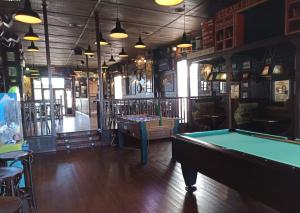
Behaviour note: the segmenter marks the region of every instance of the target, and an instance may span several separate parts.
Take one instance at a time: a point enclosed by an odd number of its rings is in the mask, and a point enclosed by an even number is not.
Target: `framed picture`
[[[242,100],[243,99],[247,99],[248,97],[248,92],[242,92],[241,95]]]
[[[9,66],[8,69],[8,76],[11,77],[16,77],[17,75],[17,68],[14,66]]]
[[[244,88],[248,88],[249,87],[249,83],[247,82],[242,82],[241,87]]]
[[[7,61],[11,62],[15,62],[15,53],[13,52],[7,52],[6,56],[7,54]]]
[[[203,64],[202,67],[200,74],[201,78],[201,80],[208,80],[209,77],[212,71],[213,67],[211,64]]]
[[[251,61],[246,61],[242,63],[242,68],[243,70],[247,70],[251,69]]]
[[[162,91],[165,92],[174,92],[174,72],[167,72],[163,73],[163,74],[161,78]]]
[[[289,80],[283,80],[281,81],[275,81],[274,84],[274,98],[275,102],[284,102],[288,100],[289,98]]]
[[[240,85],[238,84],[232,84],[231,87],[231,99],[239,99],[240,87],[239,89]]]

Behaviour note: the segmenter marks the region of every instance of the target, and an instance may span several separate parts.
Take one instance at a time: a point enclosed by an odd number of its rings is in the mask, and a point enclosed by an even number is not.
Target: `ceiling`
[[[134,58],[136,55],[143,54],[148,50],[156,48],[165,44],[170,44],[179,40],[183,32],[183,12],[176,12],[175,9],[184,5],[180,5],[173,7],[162,7],[155,4],[153,0],[118,0],[119,16],[123,27],[130,36],[124,40],[109,39],[109,34],[115,23],[117,8],[115,0],[50,0],[48,3],[48,14],[51,60],[51,64],[57,66],[62,66],[73,67],[79,64],[80,60],[84,60],[84,56],[74,55],[74,49],[77,45],[85,49],[90,44],[95,51],[96,47],[95,43],[96,37],[95,30],[95,21],[91,11],[98,10],[99,12],[100,26],[103,36],[111,42],[112,46],[101,47],[101,54],[102,58],[108,60],[110,56],[111,50],[115,58],[118,59],[118,55],[123,45],[129,54],[129,58]],[[201,30],[201,23],[210,18],[220,9],[239,0],[186,0],[186,32],[191,33],[196,32]],[[40,36],[41,40],[35,43],[39,47],[40,51],[36,53],[29,53],[25,51],[26,62],[30,64],[46,65],[44,30],[43,24],[33,26],[34,32]],[[0,14],[12,14],[19,8],[23,8],[23,2],[2,0],[0,3]],[[10,30],[17,33],[21,39],[28,30],[28,25],[21,23],[15,22]],[[140,32],[144,41],[148,47],[146,50],[138,50],[132,47],[137,40]],[[42,16],[41,0],[31,0],[32,8]],[[91,67],[97,67],[96,58],[89,58],[89,63]],[[29,46],[29,42],[22,40],[22,44],[25,50]]]

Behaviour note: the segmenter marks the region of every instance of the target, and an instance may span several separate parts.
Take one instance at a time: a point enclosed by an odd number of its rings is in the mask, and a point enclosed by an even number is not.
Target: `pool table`
[[[125,135],[138,139],[141,143],[140,142],[141,158],[141,164],[143,165],[147,164],[148,156],[148,141],[169,138],[173,135],[178,133],[179,122],[179,118],[162,117],[161,122],[160,121],[160,117],[155,115],[125,115],[117,118],[118,130],[118,146],[121,150],[124,146]]]
[[[274,208],[283,212],[300,212],[300,144],[298,139],[294,139],[271,135],[235,129],[230,130],[229,129],[220,130],[179,134],[172,137],[172,158],[181,163],[182,172],[187,191],[192,192],[196,190],[195,184],[197,177],[197,171],[238,191],[262,202]]]

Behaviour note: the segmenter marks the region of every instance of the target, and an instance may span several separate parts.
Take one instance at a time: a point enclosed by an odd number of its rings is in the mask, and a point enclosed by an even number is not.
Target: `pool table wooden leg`
[[[186,186],[186,188],[185,188],[187,192],[193,192],[197,190],[197,189],[194,185],[196,184],[197,176],[197,170],[194,169],[183,164],[181,164],[182,173],[183,175]]]

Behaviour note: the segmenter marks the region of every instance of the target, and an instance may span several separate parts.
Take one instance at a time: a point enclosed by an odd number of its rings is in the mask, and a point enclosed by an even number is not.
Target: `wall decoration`
[[[249,83],[247,82],[242,82],[241,87],[244,88],[248,88],[249,87]]]
[[[142,85],[140,84],[142,83],[137,83],[136,89],[138,93],[142,93],[143,89]]]
[[[11,62],[15,62],[15,53],[13,52],[7,52],[6,56],[7,54],[7,61]]]
[[[243,99],[247,99],[248,97],[248,92],[242,92],[241,95],[242,100]]]
[[[251,61],[246,61],[242,63],[242,68],[243,70],[247,70],[251,69]]]
[[[161,75],[161,79],[162,91],[165,92],[174,92],[174,72],[170,71],[171,72],[164,72],[162,76]]]
[[[239,90],[239,84],[235,84],[231,85],[231,99],[239,99],[239,92],[240,88]]]
[[[9,66],[8,69],[8,76],[11,77],[16,77],[17,75],[17,68],[14,66]]]
[[[0,146],[3,144],[14,144],[22,140],[23,136],[22,132],[22,122],[20,106],[18,101],[17,100],[17,94],[15,93],[0,93]]]
[[[284,102],[288,100],[289,98],[289,80],[283,80],[281,81],[275,81],[274,84],[274,88],[275,102]]]
[[[204,64],[203,63],[202,68],[200,72],[200,76],[201,80],[208,80],[208,78],[210,75],[212,71],[213,66],[210,64]]]

